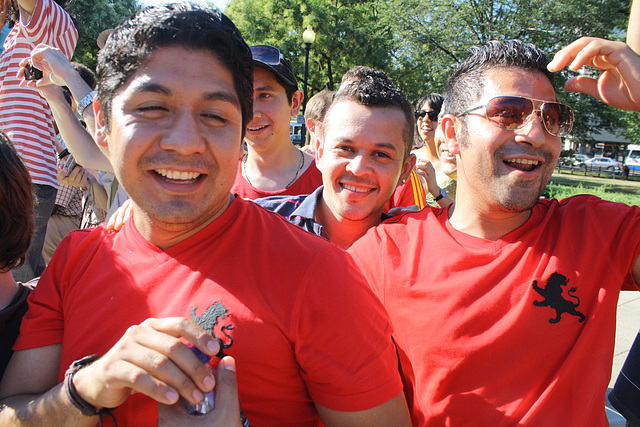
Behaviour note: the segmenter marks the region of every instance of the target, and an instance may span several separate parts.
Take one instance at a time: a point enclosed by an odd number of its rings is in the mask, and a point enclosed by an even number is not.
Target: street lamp
[[[307,99],[307,86],[308,78],[309,58],[309,54],[311,45],[315,40],[315,33],[313,30],[311,25],[308,25],[306,29],[303,33],[303,42],[305,43],[306,55],[305,64],[304,87],[304,96],[302,110],[302,115],[304,115],[306,109]],[[301,134],[301,143],[304,144],[306,143],[306,121],[302,127]]]

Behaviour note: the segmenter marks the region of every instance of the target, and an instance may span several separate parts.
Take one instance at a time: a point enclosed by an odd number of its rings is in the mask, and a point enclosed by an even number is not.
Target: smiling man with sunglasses
[[[603,201],[585,194],[560,201],[539,199],[552,174],[562,147],[561,137],[569,134],[574,119],[571,109],[557,100],[545,53],[520,41],[492,42],[471,49],[471,55],[458,65],[448,84],[442,128],[451,153],[456,155],[458,184],[455,204],[447,208],[422,210],[392,219],[371,230],[349,250],[390,314],[414,425],[525,425],[564,426],[571,425],[608,426],[603,403],[611,372],[617,299],[620,289],[638,290],[640,279],[640,208]]]

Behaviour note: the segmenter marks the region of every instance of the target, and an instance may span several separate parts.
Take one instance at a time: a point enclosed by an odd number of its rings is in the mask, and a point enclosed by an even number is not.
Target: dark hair
[[[445,112],[451,114],[459,114],[471,107],[471,103],[477,101],[482,95],[484,89],[483,78],[487,71],[496,68],[514,68],[543,74],[554,85],[553,75],[547,69],[548,60],[544,52],[533,45],[525,43],[519,40],[508,40],[503,42],[499,41],[490,41],[482,45],[469,48],[470,55],[466,59],[459,63],[447,83],[447,87],[445,107]]]
[[[365,78],[369,78],[377,80],[385,80],[389,85],[393,86],[384,72],[371,68],[367,66],[358,65],[353,67],[349,70],[342,76],[341,85],[346,82],[352,82],[361,80]]]
[[[304,116],[305,120],[311,118],[312,120],[322,122],[333,100],[334,92],[324,89],[313,96],[308,100],[305,111]]]
[[[439,115],[445,98],[441,95],[436,93],[432,93],[422,96],[416,103],[416,110],[421,110],[426,104],[434,111]]]
[[[15,150],[7,135],[0,131],[0,273],[23,266],[35,230],[34,219],[34,190],[29,172]]]
[[[229,18],[213,7],[202,6],[187,2],[181,2],[163,5],[147,7],[126,20],[117,27],[109,37],[104,48],[99,53],[97,69],[98,82],[97,87],[97,98],[103,107],[105,124],[109,132],[109,117],[113,95],[138,69],[146,64],[156,49],[169,46],[178,46],[193,50],[202,50],[210,52],[229,70],[233,78],[242,113],[242,135],[244,136],[247,123],[252,119],[253,93],[253,60],[248,46],[243,39],[239,31]]]
[[[333,101],[326,114],[325,121],[322,132],[326,136],[326,130],[329,126],[330,116],[330,111],[341,101],[353,101],[361,105],[372,107],[387,107],[396,108],[402,111],[405,117],[405,122],[403,128],[403,138],[405,142],[405,148],[404,159],[408,157],[412,148],[415,123],[414,111],[412,105],[401,91],[393,87],[387,78],[383,79],[365,78],[364,79],[352,82],[335,93]]]
[[[97,81],[95,75],[91,69],[83,64],[76,62],[71,62],[71,65],[74,69],[91,89],[95,89]]]

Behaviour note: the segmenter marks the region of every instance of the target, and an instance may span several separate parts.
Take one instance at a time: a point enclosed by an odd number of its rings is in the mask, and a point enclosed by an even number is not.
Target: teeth
[[[506,160],[506,162],[511,163],[517,163],[525,165],[538,165],[539,162],[534,160],[520,159],[509,159],[511,160]]]
[[[190,172],[183,172],[172,170],[160,169],[156,169],[155,172],[164,177],[168,179],[175,180],[181,180],[185,181],[189,180],[194,180],[200,176],[200,173]]]
[[[343,184],[343,187],[348,190],[351,191],[355,192],[364,193],[370,191],[369,189],[358,188],[347,184]]]

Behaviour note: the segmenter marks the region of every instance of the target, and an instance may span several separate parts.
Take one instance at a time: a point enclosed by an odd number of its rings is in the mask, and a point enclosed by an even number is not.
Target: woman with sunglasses
[[[424,96],[417,101],[415,110],[417,135],[424,145],[413,152],[417,157],[416,168],[423,184],[425,191],[427,204],[436,207],[443,207],[453,203],[453,196],[455,192],[455,180],[448,176],[443,169],[443,163],[440,158],[438,148],[439,142],[436,142],[436,130],[438,126],[438,117],[444,101],[444,97],[436,92]],[[446,169],[455,173],[455,166],[451,166],[450,161]]]

